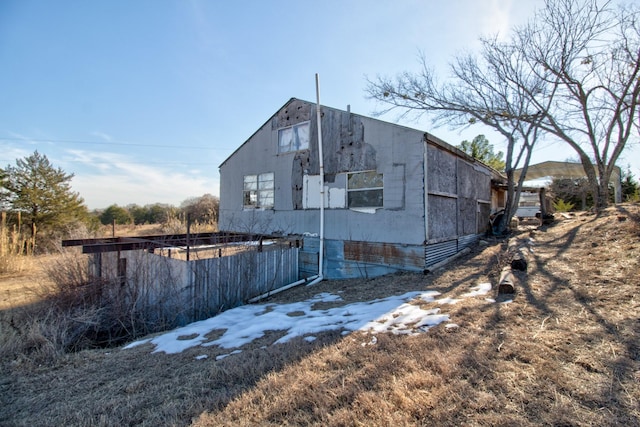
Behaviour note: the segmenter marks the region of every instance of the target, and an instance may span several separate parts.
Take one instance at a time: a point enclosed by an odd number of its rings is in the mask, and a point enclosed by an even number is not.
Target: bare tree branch
[[[454,57],[450,70],[453,77],[440,84],[422,54],[421,61],[422,71],[414,74],[405,72],[393,79],[380,77],[368,81],[367,95],[386,106],[378,113],[383,114],[393,110],[401,111],[399,118],[418,117],[428,112],[435,126],[448,125],[459,128],[480,122],[500,132],[507,140],[506,172],[523,162],[524,170],[538,136],[545,134],[558,138],[576,151],[584,168],[598,208],[607,206],[609,198],[609,181],[617,161],[629,141],[639,141],[640,131],[640,10],[635,4],[615,9],[609,1],[599,6],[598,0],[546,0],[545,4],[525,26],[514,28],[512,37],[504,43],[492,38],[480,38],[481,49],[478,55],[467,54]]]

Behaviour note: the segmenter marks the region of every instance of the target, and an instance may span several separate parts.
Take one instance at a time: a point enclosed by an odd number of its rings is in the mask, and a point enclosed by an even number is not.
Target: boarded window
[[[279,153],[291,152],[296,151],[304,150],[309,148],[310,132],[310,122],[306,122],[278,130],[278,149]]]
[[[383,175],[379,174],[375,171],[366,171],[362,172],[349,173],[347,180],[347,199],[349,208],[360,208],[383,207]]]
[[[274,204],[274,176],[273,172],[256,175],[248,175],[244,176],[243,195],[243,203],[245,208],[273,208]]]

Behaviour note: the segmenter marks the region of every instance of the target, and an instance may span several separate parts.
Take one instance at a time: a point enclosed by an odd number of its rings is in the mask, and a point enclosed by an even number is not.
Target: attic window
[[[383,207],[383,174],[379,174],[375,171],[365,171],[359,172],[349,173],[347,179],[347,199],[349,208],[372,208]]]
[[[243,195],[243,202],[244,208],[250,209],[255,208],[261,208],[266,209],[273,208],[274,204],[274,173],[270,172],[257,175],[248,175],[244,176]]]
[[[306,122],[283,128],[278,130],[278,152],[281,153],[290,152],[308,149],[309,147],[310,133],[310,122]]]

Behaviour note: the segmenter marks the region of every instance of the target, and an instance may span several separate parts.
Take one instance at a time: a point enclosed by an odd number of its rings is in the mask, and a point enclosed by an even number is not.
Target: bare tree
[[[438,82],[434,73],[427,65],[424,55],[421,56],[422,71],[418,74],[404,73],[394,79],[379,77],[374,81],[370,80],[367,88],[368,96],[389,105],[380,114],[399,108],[405,111],[400,116],[414,113],[419,115],[430,112],[436,127],[445,124],[459,128],[478,123],[482,123],[498,131],[507,141],[505,164],[508,185],[506,209],[498,228],[499,233],[504,231],[517,207],[520,192],[525,174],[521,174],[517,185],[514,180],[514,169],[521,168],[526,172],[538,134],[538,126],[542,115],[537,105],[529,99],[528,94],[533,93],[543,99],[553,99],[553,95],[546,92],[552,89],[544,85],[545,79],[552,79],[550,75],[539,75],[529,71],[522,51],[512,44],[503,43],[494,38],[484,38],[480,40],[482,49],[479,56],[468,54],[456,57],[450,67],[453,78],[442,84]]]
[[[532,70],[542,76],[552,76],[544,84],[556,87],[553,103],[539,103],[539,97],[529,97],[544,114],[538,126],[542,131],[557,137],[571,146],[578,155],[593,191],[597,209],[607,207],[609,200],[609,183],[615,164],[630,139],[638,141],[638,104],[640,97],[640,11],[636,5],[614,8],[608,0],[601,7],[596,0],[585,1],[573,0],[546,0],[544,9],[540,10],[529,24],[515,31],[514,42],[520,45]]]
[[[192,215],[192,220],[208,224],[217,224],[219,209],[219,198],[208,193],[201,196],[188,199],[181,203],[181,207],[184,211]]]
[[[527,25],[515,29],[512,37],[506,42],[500,42],[495,38],[482,38],[480,57],[469,54],[456,57],[451,65],[452,78],[441,85],[422,57],[422,73],[414,74],[405,72],[394,79],[379,77],[368,82],[367,95],[389,106],[381,114],[397,108],[405,110],[403,114],[433,112],[434,124],[461,127],[480,122],[498,131],[507,139],[506,170],[508,179],[507,220],[518,201],[519,193],[512,196],[514,187],[520,189],[536,139],[544,133],[554,136],[570,145],[577,153],[596,197],[596,207],[601,208],[608,204],[608,183],[616,162],[630,138],[638,139],[638,105],[640,92],[640,18],[637,6],[614,9],[609,2],[600,7],[597,0],[548,0]],[[513,180],[513,171],[521,161],[523,170],[517,187]]]

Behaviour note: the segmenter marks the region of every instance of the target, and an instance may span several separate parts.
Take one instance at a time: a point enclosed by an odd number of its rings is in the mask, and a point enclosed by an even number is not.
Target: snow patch
[[[410,292],[400,295],[321,310],[313,309],[315,303],[341,301],[341,296],[328,293],[321,293],[305,301],[286,304],[271,304],[247,305],[228,310],[214,317],[184,326],[155,337],[132,343],[123,348],[128,349],[151,342],[156,348],[152,352],[178,353],[195,346],[216,346],[227,349],[238,348],[264,336],[267,331],[285,331],[284,335],[274,343],[285,343],[296,337],[305,337],[309,339],[322,331],[343,330],[344,335],[354,331],[362,331],[376,333],[412,334],[427,330],[431,327],[449,320],[449,315],[439,313],[440,309],[423,309],[416,305],[408,303],[412,300],[431,301],[437,293],[428,292]],[[211,331],[224,331],[218,338],[212,340],[206,337]],[[229,354],[216,356],[216,361],[240,351],[236,351]],[[290,312],[302,313],[296,316],[288,316]]]
[[[437,303],[442,305],[447,304],[452,305],[457,303],[461,301],[461,299],[456,299],[448,297],[444,298],[442,298],[437,300]]]
[[[466,293],[461,296],[463,297],[472,297],[485,295],[489,292],[490,292],[492,287],[491,283],[481,283],[476,286],[471,288],[471,292]]]

